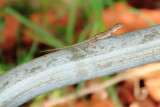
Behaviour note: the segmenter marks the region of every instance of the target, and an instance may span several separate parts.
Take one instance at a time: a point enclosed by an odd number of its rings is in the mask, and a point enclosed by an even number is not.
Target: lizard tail
[[[59,50],[68,48],[69,47],[71,46],[65,46],[67,47],[57,48],[51,49],[40,51],[41,52],[51,52]]]
[[[60,48],[50,49],[42,51],[39,52],[50,52],[59,50],[68,48],[72,47],[86,43],[87,43],[87,41],[83,41],[85,42],[82,42],[68,46]]]
[[[40,51],[41,52],[48,52],[60,50],[62,48],[54,48],[56,49],[51,49]]]
[[[52,49],[41,51],[39,52],[50,52],[59,50],[68,48],[72,47],[83,44],[90,42],[88,41],[93,41],[91,40],[86,40],[86,41],[75,44],[68,46],[65,47]]]

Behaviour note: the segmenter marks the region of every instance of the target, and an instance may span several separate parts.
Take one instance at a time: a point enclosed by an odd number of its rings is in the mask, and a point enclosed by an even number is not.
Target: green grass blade
[[[91,19],[91,13],[92,15],[91,8],[89,1],[83,0],[82,0],[81,4],[82,6],[83,12],[84,10],[84,16],[85,14],[87,18],[90,19]]]
[[[92,35],[91,33],[92,36],[96,34],[99,30],[99,29],[102,30],[104,29],[104,26],[102,22],[102,16],[103,6],[104,8],[102,0],[90,0],[91,5],[93,12],[93,14],[95,14],[94,18],[95,16],[95,20],[93,26]]]
[[[127,4],[129,2],[126,0],[120,0],[120,2]]]
[[[72,44],[73,40],[74,31],[74,27],[76,20],[76,13],[78,8],[79,0],[74,0],[72,5],[70,9],[69,21],[67,26],[66,37],[66,41],[68,45]]]
[[[113,0],[103,0],[105,4],[105,5],[110,7],[114,5],[115,3],[115,1]]]
[[[51,0],[40,0],[41,6],[43,11],[46,11],[51,8],[52,2]]]
[[[91,36],[94,36],[99,30],[99,22],[97,21],[93,23],[93,26]]]
[[[23,58],[21,59],[23,60],[19,60],[21,61],[17,64],[20,64],[28,61],[32,59],[34,55],[35,51],[36,53],[37,44],[38,44],[36,40],[35,40],[32,45],[30,50],[28,51],[30,52],[26,52],[26,56],[25,54]]]
[[[108,91],[112,100],[116,105],[116,107],[123,107],[118,97],[117,93],[115,89],[115,86],[111,86],[107,88]]]
[[[38,34],[38,38],[40,38],[40,40],[43,40],[41,41],[51,46],[58,47],[63,47],[64,45],[63,43],[58,40],[58,39],[53,36],[48,32],[41,28],[37,25],[33,23],[26,18],[21,15],[17,12],[11,8],[10,7],[6,7],[4,10],[4,12],[14,17],[20,21],[20,22],[34,31]]]
[[[0,31],[1,33],[5,25],[5,21],[4,18],[1,18],[0,21]]]
[[[89,25],[86,25],[79,37],[78,40],[78,42],[82,42],[82,41],[86,40],[87,34],[88,34],[91,27],[91,24],[87,24]]]
[[[107,89],[108,92],[113,102],[115,103],[116,107],[123,107],[119,99],[117,92],[115,88],[115,85],[111,85],[113,86],[109,86]],[[102,77],[105,81],[110,80],[108,79],[112,78],[112,75],[108,75],[103,77]]]
[[[101,20],[102,22],[102,13],[104,5],[103,4],[102,0],[90,0],[90,1],[92,8],[93,12],[95,12],[97,20]]]

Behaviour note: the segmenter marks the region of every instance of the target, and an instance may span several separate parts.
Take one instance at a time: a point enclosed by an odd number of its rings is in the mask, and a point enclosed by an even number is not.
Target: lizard
[[[111,28],[103,32],[101,32],[86,40],[82,42],[77,43],[72,45],[60,48],[51,49],[42,51],[40,52],[47,52],[59,50],[68,48],[83,44],[87,43],[90,44],[92,42],[92,46],[95,47],[95,44],[93,42],[99,40],[100,40],[113,36],[115,31],[116,31],[124,25],[119,23],[117,24],[116,24]]]

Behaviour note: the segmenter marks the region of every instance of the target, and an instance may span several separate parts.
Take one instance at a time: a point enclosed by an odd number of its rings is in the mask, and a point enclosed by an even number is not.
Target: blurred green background
[[[132,31],[149,26],[159,24],[160,22],[159,15],[160,17],[160,12],[156,10],[159,7],[155,5],[158,1],[154,0],[149,1],[141,2],[142,0],[105,0],[43,0],[1,0],[0,3],[0,74],[2,74],[8,70],[18,65],[26,62],[32,59],[41,56],[47,53],[41,53],[40,51],[53,48],[57,48],[81,42],[101,31],[108,29],[112,26],[117,23],[122,23],[126,26],[116,34],[124,33]],[[67,89],[63,88],[64,89],[59,89],[52,92],[47,93],[40,96],[27,103],[27,107],[38,107],[45,99],[49,95],[55,98],[62,97],[65,93]],[[116,93],[114,85],[107,89],[114,103],[118,107],[122,107]],[[85,83],[80,83],[74,86],[75,90],[73,91],[77,91],[82,88],[83,88]],[[111,77],[107,76],[108,77],[101,78],[101,80],[105,80]],[[152,12],[154,13],[152,16]]]

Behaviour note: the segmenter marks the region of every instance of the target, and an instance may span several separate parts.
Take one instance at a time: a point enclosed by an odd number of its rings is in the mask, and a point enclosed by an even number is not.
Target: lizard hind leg
[[[93,43],[88,42],[88,46],[91,45],[92,47],[96,47],[97,46]]]
[[[93,43],[92,42],[92,47],[96,47],[97,46]]]

